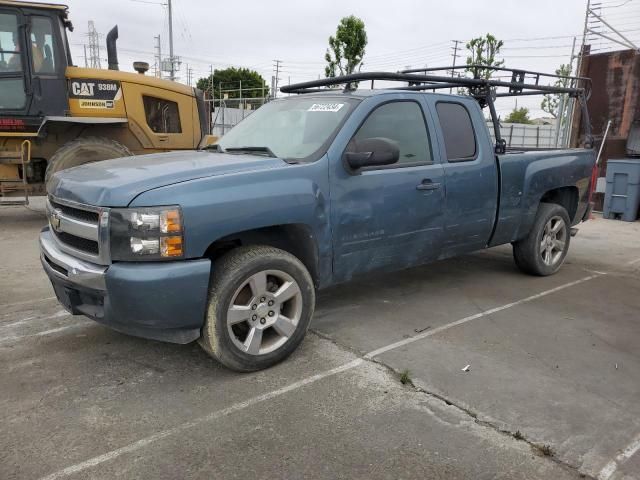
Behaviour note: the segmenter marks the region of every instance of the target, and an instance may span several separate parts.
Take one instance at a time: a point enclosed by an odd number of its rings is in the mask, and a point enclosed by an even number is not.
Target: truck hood
[[[110,207],[125,207],[137,196],[144,192],[168,185],[187,181],[199,178],[282,167],[287,163],[280,159],[261,156],[219,153],[207,151],[178,151],[122,158],[87,164],[61,171],[53,175],[47,185],[48,193],[59,198],[90,205]]]

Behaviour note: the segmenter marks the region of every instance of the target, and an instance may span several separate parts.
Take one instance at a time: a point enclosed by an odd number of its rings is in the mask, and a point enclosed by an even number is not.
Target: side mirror
[[[397,143],[389,139],[381,137],[368,138],[358,141],[353,140],[348,147],[349,150],[345,152],[343,158],[352,169],[356,170],[364,167],[389,165],[396,163],[399,159],[400,152]]]

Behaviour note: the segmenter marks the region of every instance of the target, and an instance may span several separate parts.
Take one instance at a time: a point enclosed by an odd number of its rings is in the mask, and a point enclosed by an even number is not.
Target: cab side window
[[[394,166],[431,163],[433,162],[429,138],[421,107],[415,101],[396,101],[381,105],[370,114],[349,143],[347,151],[353,150],[359,141],[369,138],[384,138],[397,144],[400,151],[400,158]]]
[[[51,19],[47,17],[32,17],[30,38],[33,67],[35,74],[54,74],[56,69],[57,63],[55,56],[57,49],[55,48],[53,30]]]
[[[155,133],[181,133],[181,128],[178,105],[176,102],[166,100],[155,97],[144,95],[143,101],[146,119],[149,128]]]
[[[19,39],[18,19],[16,15],[12,13],[0,11],[0,110],[18,110],[24,108],[26,101],[26,97],[23,74],[24,66],[21,59],[21,43]]]
[[[22,72],[23,68],[20,56],[20,47],[17,18],[14,14],[0,13],[0,72]]]
[[[471,161],[475,159],[477,153],[475,132],[471,118],[467,109],[461,104],[453,102],[437,102],[436,107],[437,113],[443,133],[448,162],[456,162]]]

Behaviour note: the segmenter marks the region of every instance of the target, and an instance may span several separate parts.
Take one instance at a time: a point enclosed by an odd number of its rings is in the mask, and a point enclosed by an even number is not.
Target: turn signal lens
[[[181,222],[180,211],[177,209],[163,211],[160,216],[160,231],[163,233],[180,233],[182,229]]]
[[[183,245],[182,236],[168,236],[166,237],[160,237],[160,250],[161,256],[166,257],[178,257],[183,255]]]

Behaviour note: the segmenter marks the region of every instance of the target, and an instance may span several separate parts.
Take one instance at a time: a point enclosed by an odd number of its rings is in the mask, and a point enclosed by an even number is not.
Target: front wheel
[[[209,354],[231,369],[246,372],[267,368],[285,359],[296,349],[306,334],[315,307],[315,290],[310,274],[302,263],[294,256],[282,250],[266,246],[253,246],[234,249],[214,263],[206,319],[199,343]]]
[[[547,203],[540,203],[533,226],[528,236],[513,244],[513,252],[516,265],[524,272],[533,275],[546,276],[556,273],[562,265],[568,251],[570,242],[570,221],[569,216],[565,208],[557,204]]]

